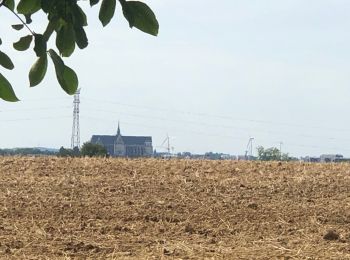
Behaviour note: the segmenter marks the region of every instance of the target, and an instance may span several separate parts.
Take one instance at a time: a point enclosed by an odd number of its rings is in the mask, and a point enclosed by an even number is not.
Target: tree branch
[[[21,22],[29,31],[34,37],[35,35],[35,34],[29,27],[23,19],[15,12],[5,5],[3,6],[5,7],[17,17]],[[4,0],[0,3],[0,7],[2,6],[5,1]]]

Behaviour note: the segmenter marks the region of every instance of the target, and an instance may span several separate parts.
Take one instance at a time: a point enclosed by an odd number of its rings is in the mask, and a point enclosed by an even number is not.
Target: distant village
[[[321,163],[327,163],[350,162],[350,158],[346,158],[340,154],[323,154],[318,157],[310,157],[308,156],[299,158],[295,157],[291,157],[287,154],[281,154],[279,149],[273,147],[266,149],[262,147],[258,147],[258,156],[253,156],[251,143],[244,155],[233,155],[216,152],[207,152],[203,154],[194,154],[190,152],[182,152],[176,153],[172,152],[168,142],[168,148],[165,147],[165,152],[160,152],[153,148],[152,140],[152,136],[123,136],[118,122],[118,125],[116,135],[93,135],[89,141],[84,144],[97,145],[105,149],[104,155],[110,157],[123,157],[130,158],[149,157],[167,159],[177,158],[180,159],[195,159],[218,160],[228,160],[251,161],[261,160],[262,161],[295,161]],[[24,148],[0,149],[0,156],[23,155],[23,156],[28,155],[41,156],[45,155],[62,156],[69,156],[76,157],[85,155],[80,152],[79,146],[75,146],[70,149],[62,148],[58,149],[44,148],[40,147],[34,148]],[[261,151],[265,154],[262,156]]]
[[[255,161],[260,160],[258,157],[254,156],[249,157],[244,155],[233,155],[221,153],[216,153],[210,152],[203,154],[192,154],[188,152],[184,152],[182,153],[172,154],[162,153],[158,153],[153,156],[158,157],[164,158],[171,157],[179,158],[194,159],[198,159],[221,160],[229,160],[250,161]],[[342,155],[338,154],[323,154],[318,157],[309,157],[309,156],[297,158],[298,157],[289,157],[288,159],[284,159],[284,161],[293,161],[323,163],[330,163],[350,162],[350,158],[346,158]]]
[[[260,160],[258,157],[254,156],[249,157],[244,155],[233,155],[222,153],[209,152],[202,154],[195,154],[188,152],[180,152],[175,154],[166,152],[158,152],[155,150],[151,155],[147,156],[126,156],[128,155],[112,156],[115,157],[122,157],[131,158],[148,157],[166,159],[194,159],[217,160],[227,160],[250,161],[256,161]],[[60,154],[60,149],[56,149],[40,147],[35,148],[20,148],[4,149],[0,149],[0,156],[12,156],[16,155],[25,156],[67,156],[66,154],[64,155]],[[342,155],[338,154],[324,154],[317,157],[309,157],[309,156],[297,158],[298,157],[290,157],[286,160],[283,161],[295,161],[317,163],[333,163],[350,162],[350,158],[346,158]],[[78,154],[69,154],[69,156],[78,156]]]
[[[116,135],[93,135],[90,143],[99,144],[105,147],[110,156],[121,157],[144,157],[167,158],[203,159],[216,160],[261,160],[261,158],[252,155],[252,137],[249,141],[246,153],[243,155],[233,155],[213,152],[209,152],[202,154],[193,154],[189,152],[170,153],[169,138],[167,139],[168,143],[167,152],[160,152],[153,150],[152,137],[148,136],[122,136],[119,122]],[[275,153],[275,155],[263,159],[264,160],[276,160],[293,161],[316,162],[349,162],[350,160],[338,154],[324,154],[319,157],[303,157],[301,158],[291,157],[286,154],[278,154],[281,152],[276,148],[265,149],[267,151],[272,149]]]

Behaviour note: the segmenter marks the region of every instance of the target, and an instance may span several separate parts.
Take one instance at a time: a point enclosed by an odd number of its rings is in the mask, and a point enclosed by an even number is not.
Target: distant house
[[[152,137],[148,136],[125,136],[121,135],[120,127],[118,122],[118,127],[116,135],[93,135],[91,139],[91,143],[103,145],[107,150],[107,151],[110,156],[123,157],[149,157],[153,155]]]
[[[307,157],[302,157],[301,156],[300,161],[307,162],[320,162],[320,158],[319,157],[315,157],[305,156]]]
[[[253,161],[257,160],[257,157],[253,156],[249,155],[251,156],[245,155],[237,155],[236,158],[237,160],[242,161]]]
[[[343,155],[337,154],[324,154],[320,156],[320,162],[334,162],[342,160],[344,158]]]

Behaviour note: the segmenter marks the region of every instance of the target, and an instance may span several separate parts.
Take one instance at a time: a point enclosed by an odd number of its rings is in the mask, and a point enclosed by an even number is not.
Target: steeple
[[[118,127],[117,132],[117,136],[122,135],[120,133],[120,129],[119,120],[118,122]]]

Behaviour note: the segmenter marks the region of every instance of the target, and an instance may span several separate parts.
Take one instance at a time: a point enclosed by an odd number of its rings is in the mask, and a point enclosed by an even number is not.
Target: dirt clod
[[[173,254],[174,253],[170,250],[166,248],[163,249],[163,254],[169,256]]]
[[[324,236],[322,237],[326,240],[338,240],[340,236],[339,235],[335,230],[328,230]]]
[[[185,231],[185,232],[190,234],[194,233],[194,229],[189,223],[187,226],[186,224]]]
[[[248,203],[248,208],[254,209],[254,210],[258,209],[258,204],[256,203],[250,203],[249,205]]]

